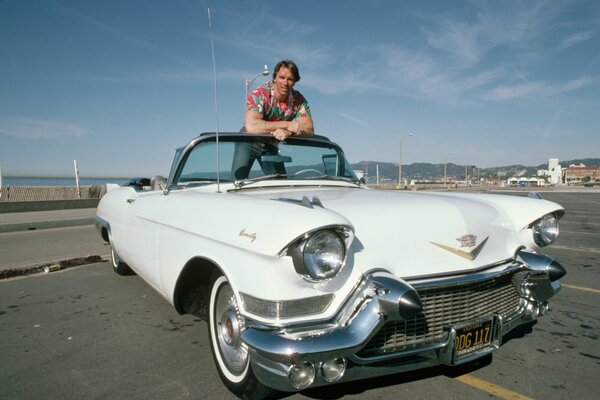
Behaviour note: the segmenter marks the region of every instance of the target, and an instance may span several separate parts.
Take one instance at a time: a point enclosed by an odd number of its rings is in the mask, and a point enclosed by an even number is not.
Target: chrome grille
[[[485,281],[448,287],[438,287],[418,289],[423,305],[423,313],[409,320],[386,323],[378,333],[357,355],[364,358],[397,352],[439,342],[447,337],[448,327],[461,322],[489,315],[498,314],[507,319],[514,317],[518,312],[520,300],[515,288],[511,282],[511,276],[507,275]]]

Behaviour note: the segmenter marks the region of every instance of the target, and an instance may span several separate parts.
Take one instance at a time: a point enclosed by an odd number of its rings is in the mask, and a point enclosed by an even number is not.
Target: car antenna
[[[212,29],[211,12],[210,7],[207,8],[208,12],[209,34],[210,38],[213,67],[214,95],[215,119],[216,127],[216,164],[217,188],[217,192],[220,193],[220,189],[219,154],[219,126],[218,109],[217,86],[216,64],[215,59],[214,42],[213,40]]]

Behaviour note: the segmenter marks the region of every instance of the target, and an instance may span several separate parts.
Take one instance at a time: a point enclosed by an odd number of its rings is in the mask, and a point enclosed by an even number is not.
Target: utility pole
[[[75,174],[77,190],[78,198],[81,198],[80,182],[79,177],[79,173],[76,160],[73,161],[74,165]]]
[[[404,137],[402,134],[400,137],[400,148],[399,167],[399,172],[398,185],[398,189],[402,189],[402,150]],[[411,132],[410,134],[409,132],[408,137],[410,137],[414,136]]]

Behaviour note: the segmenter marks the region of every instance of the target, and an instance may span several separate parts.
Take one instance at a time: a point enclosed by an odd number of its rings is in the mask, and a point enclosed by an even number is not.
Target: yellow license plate
[[[466,324],[456,328],[455,355],[454,357],[455,361],[465,357],[477,351],[485,348],[491,345],[493,333],[493,323],[491,319],[487,319],[474,322],[470,322]]]

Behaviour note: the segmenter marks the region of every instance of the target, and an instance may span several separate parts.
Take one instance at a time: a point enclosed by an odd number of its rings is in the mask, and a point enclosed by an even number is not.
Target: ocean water
[[[66,178],[44,177],[2,177],[2,187],[11,186],[76,186],[76,181],[74,177]],[[102,186],[108,183],[122,184],[127,182],[128,178],[80,178],[80,186]]]

